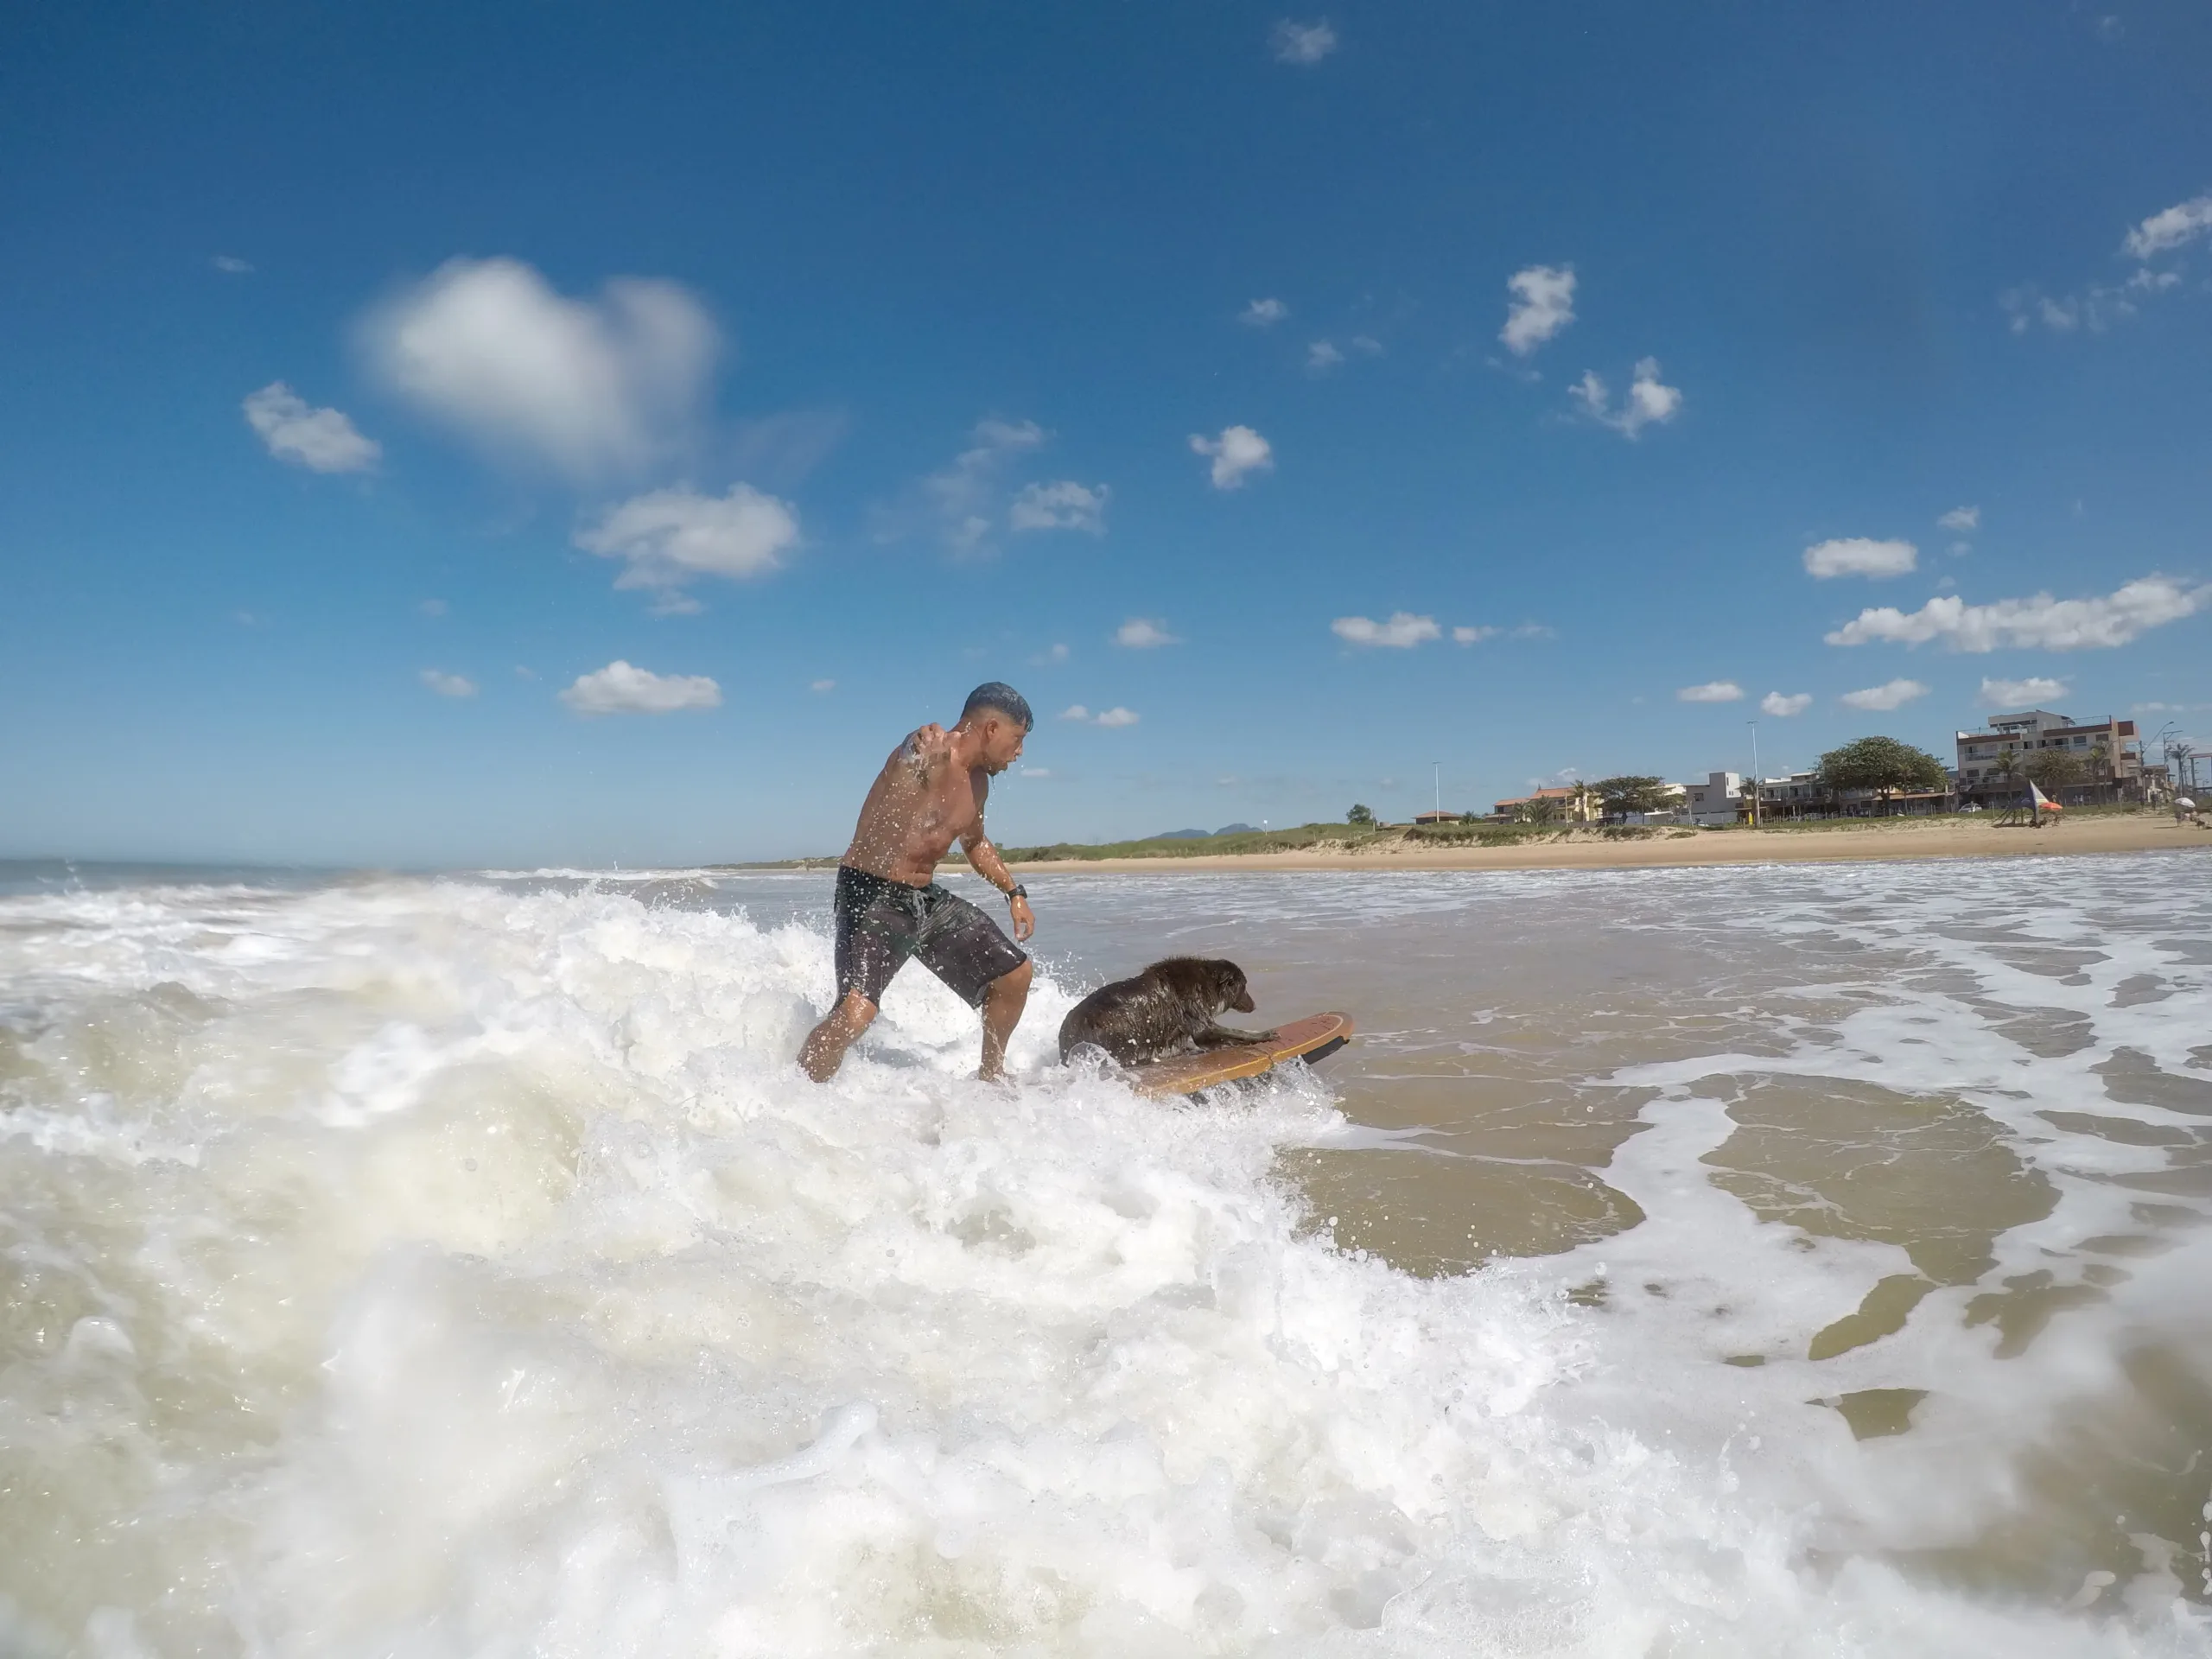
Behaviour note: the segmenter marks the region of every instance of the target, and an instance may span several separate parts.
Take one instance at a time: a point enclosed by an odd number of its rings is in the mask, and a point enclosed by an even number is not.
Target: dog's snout
[[[1236,1011],[1249,1013],[1255,1011],[1256,1005],[1248,988],[1239,995],[1238,999],[1230,1005]]]

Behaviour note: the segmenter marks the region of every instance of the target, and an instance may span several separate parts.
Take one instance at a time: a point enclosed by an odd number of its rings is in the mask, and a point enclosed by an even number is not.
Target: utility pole
[[[1433,761],[1433,783],[1435,810],[1440,817],[1441,814],[1440,798],[1440,761]]]
[[[1750,728],[1753,756],[1753,770],[1751,780],[1751,825],[1755,830],[1761,827],[1759,782],[1759,764],[1757,734],[1758,720],[1752,720],[1746,722]]]

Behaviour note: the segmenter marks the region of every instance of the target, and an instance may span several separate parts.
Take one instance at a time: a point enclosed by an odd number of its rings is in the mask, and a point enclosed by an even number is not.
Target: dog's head
[[[1254,1012],[1256,1005],[1249,991],[1245,976],[1240,967],[1230,960],[1177,957],[1157,962],[1146,970],[1147,975],[1179,995],[1188,997],[1216,1011]]]

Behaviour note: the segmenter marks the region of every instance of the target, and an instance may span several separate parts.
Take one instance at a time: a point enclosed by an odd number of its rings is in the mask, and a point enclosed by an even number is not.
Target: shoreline
[[[1173,874],[1179,872],[1247,873],[1273,871],[1605,869],[2107,854],[2212,849],[2212,830],[2176,825],[2170,817],[2084,818],[2038,830],[1979,823],[1858,823],[1828,829],[1734,830],[1674,838],[1547,842],[1516,847],[1423,848],[1400,843],[1363,850],[1294,849],[1276,852],[1008,861],[1020,873]]]

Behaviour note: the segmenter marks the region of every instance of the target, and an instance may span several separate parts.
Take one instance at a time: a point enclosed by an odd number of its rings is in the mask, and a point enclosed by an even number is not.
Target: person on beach
[[[982,1014],[981,1078],[1001,1077],[1007,1043],[1022,1014],[1033,973],[1029,958],[980,910],[934,881],[935,868],[957,839],[973,870],[1007,896],[1014,941],[1027,941],[1035,926],[1026,893],[986,836],[983,821],[990,780],[1018,760],[1034,720],[1027,702],[1009,686],[991,681],[972,691],[951,731],[931,722],[912,734],[888,758],[862,804],[856,831],[837,868],[833,909],[837,1001],[802,1046],[798,1063],[810,1079],[826,1082],[876,1016],[885,988],[909,957],[916,957]]]

